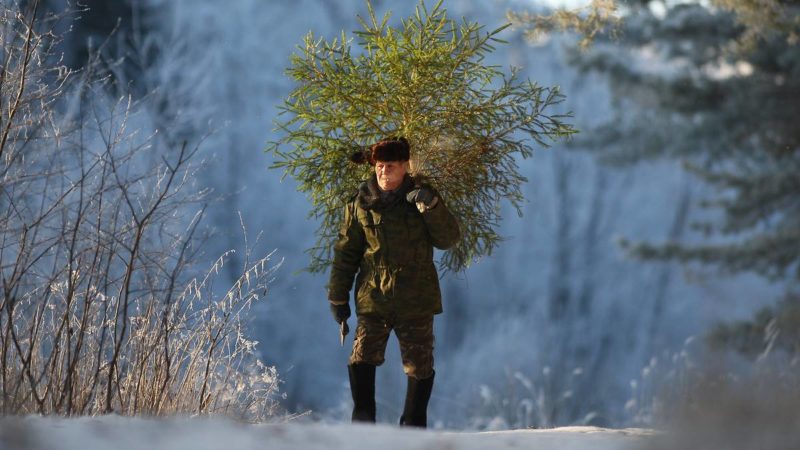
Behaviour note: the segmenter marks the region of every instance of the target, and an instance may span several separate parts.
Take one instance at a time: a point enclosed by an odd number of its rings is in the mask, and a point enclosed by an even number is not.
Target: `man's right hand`
[[[348,319],[351,315],[351,310],[349,304],[350,303],[338,304],[331,303],[330,308],[336,322],[340,324]]]

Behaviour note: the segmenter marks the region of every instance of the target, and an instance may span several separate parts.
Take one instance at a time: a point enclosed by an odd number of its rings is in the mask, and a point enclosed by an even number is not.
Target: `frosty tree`
[[[353,195],[360,181],[368,178],[370,169],[347,163],[351,152],[389,136],[405,136],[411,144],[411,172],[428,178],[443,195],[462,225],[463,239],[457,247],[447,252],[440,263],[449,270],[460,270],[480,256],[490,254],[501,239],[496,232],[502,200],[508,200],[519,212],[523,197],[520,187],[526,180],[518,171],[517,158],[531,156],[534,144],[544,147],[575,132],[555,106],[564,100],[557,87],[543,87],[529,80],[520,80],[515,69],[508,76],[496,66],[488,64],[485,59],[501,41],[497,36],[506,26],[488,32],[476,22],[449,20],[440,0],[430,11],[421,0],[414,15],[401,21],[398,27],[389,26],[389,13],[379,19],[368,1],[369,18],[358,18],[362,28],[350,39],[344,32],[331,42],[309,34],[292,57],[287,73],[298,84],[286,99],[276,125],[284,135],[266,149],[277,157],[274,166],[299,181],[299,190],[309,195],[314,206],[310,216],[321,220],[317,244],[311,250],[311,271],[326,269],[344,203]]]

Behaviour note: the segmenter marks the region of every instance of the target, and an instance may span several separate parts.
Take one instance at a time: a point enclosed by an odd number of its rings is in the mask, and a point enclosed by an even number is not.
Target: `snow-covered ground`
[[[382,425],[316,424],[288,423],[261,425],[246,425],[218,419],[205,418],[153,420],[105,416],[106,417],[69,419],[32,417],[11,419],[7,418],[0,421],[0,449],[5,450],[122,450],[147,449],[170,450],[319,450],[404,450],[419,449],[442,450],[502,450],[509,449],[548,450],[613,450],[641,448],[652,431],[640,429],[613,430],[590,427],[573,427],[544,430],[522,430],[474,433],[402,429],[396,426]]]

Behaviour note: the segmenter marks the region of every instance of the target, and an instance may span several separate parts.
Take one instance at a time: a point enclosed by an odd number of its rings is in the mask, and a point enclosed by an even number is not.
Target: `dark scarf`
[[[381,191],[377,184],[376,176],[374,175],[368,180],[360,184],[358,192],[358,198],[359,206],[366,210],[374,209],[379,210],[387,208],[401,202],[405,202],[406,195],[415,185],[415,181],[410,175],[406,174],[400,186],[395,190],[385,192]]]

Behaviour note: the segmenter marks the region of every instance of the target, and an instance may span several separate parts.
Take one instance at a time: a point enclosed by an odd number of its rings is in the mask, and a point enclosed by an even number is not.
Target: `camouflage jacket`
[[[346,205],[343,222],[334,248],[334,255],[328,287],[329,300],[337,304],[349,300],[349,292],[355,276],[356,314],[376,314],[406,318],[432,315],[442,312],[441,294],[436,269],[433,260],[433,248],[446,249],[456,244],[460,237],[459,225],[440,197],[436,207],[423,213],[405,199],[407,192],[420,185],[408,175],[399,189],[382,198],[374,175],[370,180],[362,183],[356,196]]]

